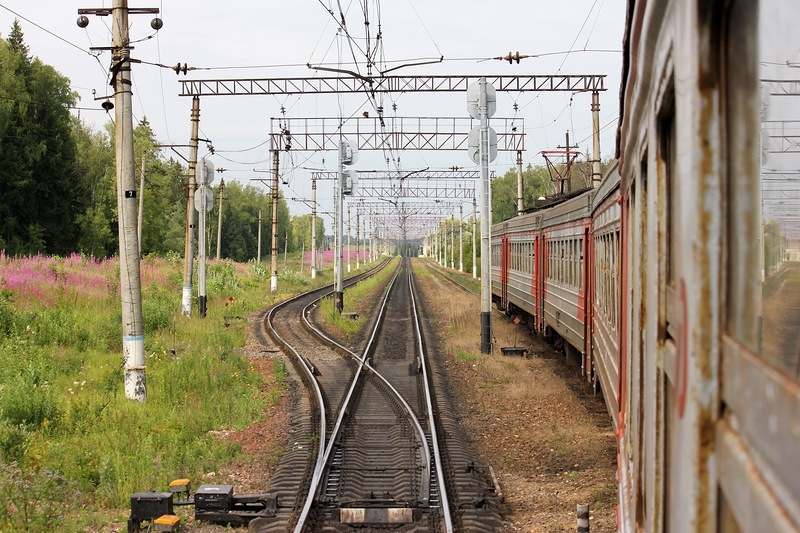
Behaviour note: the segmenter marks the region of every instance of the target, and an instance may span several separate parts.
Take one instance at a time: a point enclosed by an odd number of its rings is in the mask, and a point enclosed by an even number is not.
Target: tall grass
[[[225,426],[240,429],[258,420],[266,406],[276,402],[284,385],[285,368],[276,364],[277,389],[263,390],[263,378],[242,354],[248,322],[241,319],[281,298],[329,280],[329,275],[310,280],[287,270],[279,279],[280,293],[270,293],[269,272],[258,263],[209,262],[208,275],[208,309],[206,318],[181,316],[180,307],[183,262],[179,259],[147,257],[141,264],[147,386],[147,401],[140,403],[124,398],[118,263],[114,260],[100,261],[82,256],[9,258],[0,252],[0,523],[0,531],[79,531],[104,508],[127,508],[132,492],[165,489],[173,478],[196,479],[241,452],[236,444],[215,439],[209,432]],[[28,501],[41,493],[50,494],[44,502]],[[19,496],[22,485],[29,496]]]
[[[323,299],[320,304],[320,313],[326,323],[332,326],[348,337],[360,332],[370,317],[370,313],[377,310],[375,302],[376,292],[385,285],[389,278],[393,275],[400,258],[398,257],[376,274],[365,279],[346,289],[344,295],[344,304],[342,313],[337,312],[332,298]],[[349,318],[347,313],[357,313],[357,319]]]

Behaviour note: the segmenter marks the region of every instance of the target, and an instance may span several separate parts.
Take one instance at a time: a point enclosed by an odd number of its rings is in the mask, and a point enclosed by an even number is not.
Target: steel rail
[[[308,320],[309,309],[314,303],[309,304],[303,311],[303,320],[307,327],[323,340],[335,346],[355,360],[359,365],[353,377],[348,391],[340,407],[336,423],[332,430],[323,454],[322,470],[315,470],[304,506],[295,528],[294,533],[301,533],[305,527],[311,508],[318,497],[325,465],[329,459],[342,428],[346,411],[350,404],[362,373],[366,369],[371,375],[379,380],[408,413],[408,418],[414,426],[419,436],[424,456],[425,473],[421,478],[421,492],[428,497],[430,478],[430,451],[427,445],[427,436],[411,406],[397,389],[373,367],[367,362],[385,314],[386,306],[400,270],[400,266],[391,281],[382,302],[378,317],[367,344],[361,356],[352,351],[326,335]],[[444,492],[444,486],[437,480],[442,488],[440,492]]]
[[[428,421],[432,438],[432,443],[437,474],[437,479],[440,489],[440,498],[442,509],[442,513],[445,523],[445,528],[447,533],[453,533],[453,525],[449,505],[444,477],[444,471],[440,452],[438,442],[435,417],[430,389],[430,383],[428,375],[426,361],[425,344],[422,336],[422,332],[419,315],[417,311],[417,307],[413,277],[413,271],[409,267],[409,282],[415,330],[417,337],[417,341],[416,345],[419,349],[420,365],[423,375],[423,379],[426,385],[424,388],[426,396],[426,406],[428,413]]]
[[[314,396],[320,412],[320,430],[319,447],[313,475],[322,470],[324,466],[323,458],[325,447],[325,438],[327,423],[325,417],[325,404],[321,389],[313,374],[313,370],[305,359],[290,345],[282,338],[273,325],[273,321],[275,313],[290,304],[317,292],[322,294],[313,303],[317,302],[323,298],[332,294],[333,284],[310,290],[288,299],[272,307],[267,314],[264,322],[268,326],[270,335],[277,344],[284,350],[288,350],[301,365],[304,373],[304,381],[309,380],[309,384],[313,389]],[[355,275],[344,282],[349,286],[380,271],[388,264],[388,260],[362,275]],[[304,507],[304,512],[308,513]]]

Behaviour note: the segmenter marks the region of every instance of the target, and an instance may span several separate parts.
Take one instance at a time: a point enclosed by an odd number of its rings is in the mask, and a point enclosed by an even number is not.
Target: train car
[[[762,244],[760,112],[759,2],[747,0],[699,1],[629,1],[618,150],[620,179],[622,259],[620,345],[622,383],[619,410],[620,529],[627,531],[714,532],[800,531],[800,392],[797,376],[765,356],[763,349],[780,330],[762,330]],[[770,22],[770,34],[783,23],[778,16]],[[797,343],[786,345],[796,355]]]
[[[587,316],[589,335],[586,363],[591,368],[588,376],[596,386],[600,387],[609,412],[616,424],[620,401],[621,381],[619,341],[620,323],[620,297],[621,247],[620,214],[621,210],[620,181],[618,162],[614,161],[607,170],[595,194],[591,219],[587,268],[588,274],[590,311]]]
[[[497,308],[511,315],[521,316],[532,331],[539,331],[538,319],[541,315],[541,270],[538,263],[540,253],[540,233],[541,215],[527,215],[514,218],[499,224],[492,236],[492,299]]]
[[[543,280],[541,314],[541,330],[546,338],[555,333],[564,342],[563,346],[567,356],[583,360],[587,350],[586,317],[588,308],[586,271],[584,264],[587,252],[590,217],[594,193],[589,191],[567,200],[541,213],[541,237],[542,247],[541,276]]]
[[[797,91],[797,80],[760,80],[760,73],[769,62],[760,59],[760,41],[774,46],[777,25],[796,38],[786,49],[800,51],[800,38],[786,13],[791,2],[738,0],[695,2],[684,0],[632,0],[628,5],[617,151],[618,161],[593,193],[493,226],[493,296],[500,309],[525,316],[536,331],[555,334],[584,354],[584,373],[600,386],[618,435],[619,523],[620,531],[690,532],[800,531],[800,311],[800,230],[767,218],[761,171],[762,85],[778,84],[780,97]],[[769,5],[773,16],[763,35],[759,34],[759,12]],[[526,271],[517,272],[521,252]]]

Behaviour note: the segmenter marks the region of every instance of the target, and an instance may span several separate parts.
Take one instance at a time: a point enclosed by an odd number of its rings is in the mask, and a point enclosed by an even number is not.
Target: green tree
[[[300,251],[305,250],[307,253],[311,248],[311,214],[305,214],[291,217],[292,235],[292,241],[289,246],[292,251]],[[317,215],[316,220],[316,247],[320,248],[324,238],[325,231],[323,218]],[[363,246],[363,235],[362,238],[361,236]]]
[[[258,229],[261,224],[261,259],[264,260],[269,257],[271,246],[272,195],[251,185],[243,186],[234,180],[225,184],[225,197],[223,211],[221,253],[222,257],[242,262],[257,258],[258,252]],[[291,243],[293,238],[288,206],[283,198],[279,196],[278,207],[278,251],[282,254],[284,239],[287,234]],[[213,215],[218,213],[218,202],[217,207],[209,215],[207,226],[209,230],[210,242],[215,242],[218,217]],[[214,193],[217,197],[219,192],[217,187]]]
[[[516,216],[517,210],[517,199],[518,177],[516,168],[511,168],[504,175],[492,181],[492,223],[498,223]],[[535,167],[529,164],[523,172],[523,209],[533,208],[536,198],[550,194],[554,191],[547,168],[539,166]]]
[[[76,163],[77,178],[86,194],[85,200],[86,204],[84,211],[76,215],[76,221],[80,229],[80,237],[77,244],[77,251],[87,255],[102,258],[115,254],[118,250],[118,236],[116,232],[116,193],[114,153],[107,134],[93,130],[76,119],[73,128],[77,146],[81,156]]]
[[[0,42],[0,101],[0,169],[0,188],[3,192],[3,201],[0,205],[0,246],[12,255],[42,253],[66,254],[74,250],[79,238],[78,213],[84,211],[84,191],[76,179],[77,150],[69,108],[75,105],[78,96],[69,88],[69,80],[38,59],[30,56],[19,23],[15,21],[8,39]]]
[[[171,252],[181,253],[184,249],[185,243],[187,168],[173,159],[165,160],[160,156],[160,152],[156,147],[158,143],[146,117],[134,128],[134,161],[137,174],[137,183],[141,183],[141,176],[144,176],[143,204],[141,240],[142,255],[155,254],[163,256]]]

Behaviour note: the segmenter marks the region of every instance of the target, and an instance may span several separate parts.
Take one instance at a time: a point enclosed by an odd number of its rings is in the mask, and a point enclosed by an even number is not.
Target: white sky
[[[626,3],[621,0],[508,1],[444,0],[381,2],[379,19],[370,1],[370,29],[373,37],[381,27],[385,62],[444,56],[444,63],[396,70],[390,75],[497,74],[577,74],[606,75],[604,92],[600,94],[601,158],[613,157]],[[340,47],[345,58],[351,57],[326,6],[338,11],[338,4],[329,0],[312,0],[199,2],[195,0],[129,0],[129,8],[160,7],[164,27],[153,36],[149,15],[131,15],[131,39],[135,42],[132,58],[170,66],[180,62],[203,69],[179,77],[171,70],[147,64],[133,64],[135,122],[147,117],[160,143],[185,144],[189,143],[191,98],[179,96],[179,79],[211,79],[333,76],[308,69],[305,64],[337,63]],[[19,18],[30,52],[68,77],[80,96],[81,118],[99,129],[109,118],[91,94],[111,94],[107,74],[111,53],[104,52],[96,59],[87,53],[89,47],[111,46],[110,17],[91,16],[86,30],[76,26],[78,8],[112,7],[111,0],[0,0],[0,33],[5,39],[15,18]],[[279,117],[282,105],[288,117],[330,117],[360,115],[363,110],[371,110],[363,96],[300,95],[285,97],[261,96],[214,96],[201,99],[200,137],[212,140],[215,150],[214,165],[227,169],[223,178],[258,185],[270,175],[253,171],[272,169],[268,140],[270,117]],[[516,102],[527,133],[524,164],[544,165],[540,151],[564,146],[566,131],[584,154],[591,149],[591,94],[545,93],[498,93],[497,117],[516,117],[512,106]],[[398,103],[397,117],[466,117],[466,96],[461,93],[398,94],[386,101],[387,116],[392,102]],[[284,197],[311,198],[310,168],[335,170],[335,154],[297,152],[281,158],[281,172],[288,184]],[[444,152],[401,152],[399,166],[406,171],[422,168],[442,169],[455,165],[468,169],[477,169],[466,153]],[[362,40],[365,34],[362,10],[358,2],[342,2],[350,34]],[[388,170],[382,154],[363,152],[355,169]],[[491,168],[501,175],[515,165],[515,153],[501,151]],[[520,64],[476,59],[503,56],[510,51],[543,56],[524,60]],[[330,183],[320,182],[317,199],[323,211],[332,205]],[[292,215],[311,212],[307,204],[289,202]],[[201,142],[199,156],[210,156]]]

